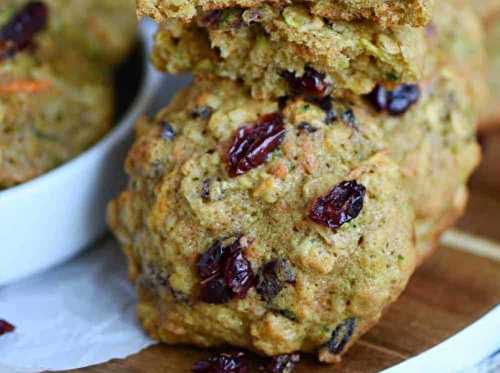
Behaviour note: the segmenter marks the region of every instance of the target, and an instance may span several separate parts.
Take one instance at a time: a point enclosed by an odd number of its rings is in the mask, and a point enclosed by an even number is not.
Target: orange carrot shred
[[[50,88],[51,84],[49,81],[39,80],[16,80],[9,82],[0,84],[0,94],[28,93],[38,93],[46,90]]]

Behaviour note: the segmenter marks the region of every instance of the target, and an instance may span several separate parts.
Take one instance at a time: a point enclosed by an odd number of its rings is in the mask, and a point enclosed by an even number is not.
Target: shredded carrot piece
[[[38,93],[47,90],[52,84],[48,81],[38,80],[15,80],[10,82],[4,83],[0,83],[0,94],[25,93]]]

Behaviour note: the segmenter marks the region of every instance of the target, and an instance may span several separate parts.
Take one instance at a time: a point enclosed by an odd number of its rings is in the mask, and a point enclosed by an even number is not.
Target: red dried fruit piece
[[[289,262],[287,260],[279,259],[268,262],[261,267],[257,275],[256,291],[264,301],[269,302],[276,297],[286,284],[295,284],[295,273]]]
[[[211,357],[205,361],[200,361],[194,364],[192,368],[192,373],[247,373],[248,371],[247,365],[245,359],[245,355],[243,352],[239,352],[235,354],[222,353],[216,356]]]
[[[388,93],[388,92],[383,86],[379,85],[377,85],[370,93],[366,95],[366,97],[378,111],[383,111],[387,109]]]
[[[418,85],[412,84],[401,84],[394,89],[390,94],[389,101],[388,99],[387,109],[390,115],[394,115],[394,116],[403,114],[413,105],[417,102],[420,97],[420,89]]]
[[[33,39],[35,35],[46,27],[48,15],[48,8],[43,2],[33,1],[27,4],[15,14],[11,20],[0,29],[0,60],[11,57],[16,53],[25,49],[33,45]]]
[[[329,351],[333,354],[340,354],[344,350],[345,346],[349,341],[353,334],[356,326],[356,317],[352,317],[345,320],[335,328],[335,329],[332,333],[330,340],[328,341],[326,345]]]
[[[338,228],[345,223],[357,217],[361,211],[363,207],[364,198],[366,190],[364,186],[353,180],[342,182],[331,189],[329,193],[324,196],[318,198],[314,203],[309,213],[309,217],[315,222],[329,227],[333,229]]]
[[[238,129],[232,141],[227,154],[228,172],[229,176],[234,177],[241,175],[262,164],[266,161],[270,153],[277,149],[284,140],[286,130],[284,126],[282,114],[277,113],[272,113],[260,117],[256,125],[245,126]]]
[[[242,237],[238,237],[231,243],[226,245],[222,240],[218,240],[204,253],[200,257],[197,263],[197,271],[199,276],[202,280],[200,286],[200,299],[208,303],[220,304],[227,302],[235,297],[239,298],[243,298],[254,283],[254,275],[250,263],[244,256],[241,251],[243,248]]]
[[[200,288],[200,292],[199,299],[207,303],[216,304],[221,304],[226,303],[233,298],[233,294],[230,288],[228,287],[224,278],[220,276],[215,276],[202,282]]]
[[[15,326],[5,320],[1,319],[0,320],[0,335],[1,335],[12,332],[15,330]]]
[[[208,250],[201,255],[197,263],[197,270],[198,274],[201,279],[206,279],[211,277],[221,272],[222,268],[222,263],[224,255],[225,249],[221,240],[217,240]]]
[[[310,67],[306,66],[304,70],[304,74],[298,78],[293,72],[287,71],[283,71],[282,76],[288,83],[291,92],[296,95],[300,95],[316,97],[322,97],[326,95],[330,92],[331,84],[326,81],[325,73],[323,74]]]
[[[254,285],[254,275],[249,261],[245,258],[241,252],[232,255],[226,259],[224,270],[225,282],[228,287],[236,297],[241,299],[245,297],[248,291]]]
[[[272,357],[267,365],[262,369],[268,373],[290,373],[294,370],[295,366],[300,360],[300,356],[297,352],[293,354],[288,354],[280,355]]]
[[[377,85],[371,93],[366,96],[367,98],[378,111],[386,111],[391,115],[395,116],[403,114],[413,105],[419,100],[421,92],[419,86],[414,84],[400,84],[392,91],[385,89],[382,85]]]

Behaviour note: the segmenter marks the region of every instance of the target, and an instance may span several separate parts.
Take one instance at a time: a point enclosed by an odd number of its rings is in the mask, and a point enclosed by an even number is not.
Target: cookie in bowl
[[[0,6],[0,188],[7,188],[34,178],[75,156],[96,142],[110,129],[113,118],[113,76],[114,62],[119,62],[119,55],[124,56],[133,43],[135,23],[130,23],[131,36],[124,36],[128,48],[121,46],[109,55],[91,53],[68,31],[69,25],[79,20],[78,15],[90,19],[92,13],[72,13],[72,21],[65,15],[72,7],[66,2],[46,1],[11,1]],[[78,29],[78,35],[85,35],[86,29]],[[101,50],[111,50],[108,44]],[[84,2],[74,1],[79,4]]]
[[[77,0],[43,0],[49,7],[53,9],[54,15],[51,20],[50,27],[61,43],[66,43],[79,50],[89,58],[96,62],[106,65],[114,65],[122,62],[128,55],[132,47],[137,40],[137,20],[134,10],[135,0],[87,0],[83,1]]]
[[[126,170],[130,178],[127,189],[108,206],[108,221],[128,259],[129,274],[139,291],[139,316],[147,332],[157,339],[170,344],[192,344],[205,347],[228,343],[266,355],[278,355],[297,351],[316,352],[322,362],[335,362],[367,330],[377,321],[386,307],[395,300],[404,288],[415,266],[413,211],[399,167],[385,154],[380,128],[357,121],[348,102],[328,99],[317,101],[297,97],[286,100],[255,100],[244,86],[229,80],[200,79],[176,96],[172,103],[152,120],[141,120],[137,126],[137,138],[126,160]]]

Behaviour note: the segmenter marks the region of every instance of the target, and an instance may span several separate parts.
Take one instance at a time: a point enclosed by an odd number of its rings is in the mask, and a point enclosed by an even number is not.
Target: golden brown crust
[[[348,0],[310,0],[311,10],[314,15],[322,16],[331,21],[349,21],[368,20],[385,28],[401,25],[410,25],[416,27],[425,25],[429,22],[434,0],[391,0],[387,1],[373,0],[356,1]],[[160,23],[168,19],[176,18],[184,22],[189,22],[201,13],[215,10],[239,7],[244,8],[257,8],[265,4],[272,4],[276,6],[283,6],[291,2],[283,0],[188,0],[180,1],[158,0],[137,0],[137,11],[139,16],[148,16]]]
[[[243,175],[233,178],[228,176],[224,159],[227,141],[239,127],[253,123],[264,114],[279,110],[275,100],[254,100],[244,88],[228,80],[201,80],[185,90],[152,122],[141,122],[138,127],[139,136],[129,154],[125,167],[131,178],[129,186],[110,206],[108,220],[120,241],[128,258],[130,275],[138,287],[140,296],[139,315],[147,331],[154,337],[167,343],[187,343],[205,347],[226,343],[250,349],[265,355],[275,355],[299,350],[312,352],[322,348],[339,326],[354,318],[349,346],[377,320],[385,307],[394,301],[403,289],[414,267],[415,256],[412,208],[398,167],[382,151],[381,132],[377,126],[357,124],[351,115],[339,116],[349,110],[348,102],[331,101],[340,118],[333,125],[325,121],[325,112],[318,106],[299,98],[289,100],[282,110],[287,134],[282,145],[262,164]],[[249,240],[244,252],[255,273],[272,259],[286,259],[296,274],[296,283],[286,286],[276,297],[266,300],[252,287],[244,298],[217,305],[199,300],[200,281],[196,272],[197,259],[217,238],[230,236],[237,231]],[[365,186],[367,191],[361,214],[335,231],[322,226],[307,218],[311,204],[333,186],[345,180],[355,180]],[[160,136],[167,122],[174,131],[176,138],[166,140]],[[331,355],[320,354],[325,361],[337,360],[346,348]],[[156,283],[159,275],[164,285]]]
[[[339,21],[331,25],[320,17],[311,16],[306,5],[290,5],[278,10],[267,5],[256,10],[231,9],[224,11],[215,24],[207,26],[197,24],[198,19],[186,25],[176,19],[163,22],[156,36],[153,62],[158,69],[171,73],[190,72],[201,75],[209,75],[242,80],[251,89],[254,98],[274,98],[287,94],[289,90],[287,80],[282,76],[285,71],[300,77],[308,66],[325,75],[324,80],[334,87],[337,97],[344,91],[360,94],[369,93],[377,83],[405,83],[415,82],[422,77],[424,58],[428,52],[424,30],[403,26],[387,29],[376,27],[368,23]]]

